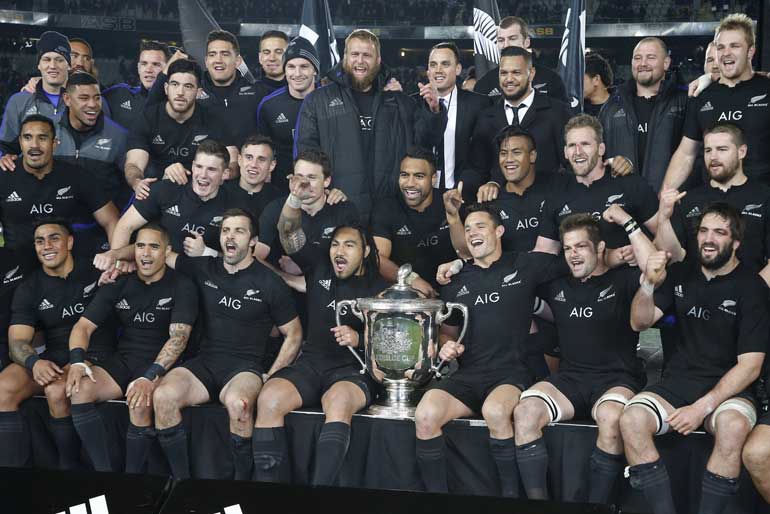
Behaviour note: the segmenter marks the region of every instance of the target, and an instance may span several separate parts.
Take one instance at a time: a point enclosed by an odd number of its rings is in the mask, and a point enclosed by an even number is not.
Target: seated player
[[[549,306],[558,331],[561,360],[558,372],[539,382],[523,393],[514,413],[518,463],[521,477],[528,499],[548,499],[546,476],[548,457],[542,431],[546,424],[573,419],[594,419],[598,426],[598,436],[591,460],[588,500],[592,503],[608,503],[616,480],[624,465],[623,447],[620,435],[619,420],[626,402],[644,386],[645,378],[636,356],[638,334],[630,327],[630,310],[632,298],[639,286],[639,268],[622,267],[609,270],[604,261],[605,244],[602,240],[598,223],[590,214],[577,214],[564,218],[560,227],[560,238],[565,260],[572,275],[558,278],[541,287],[537,293]],[[629,223],[627,232],[639,260],[644,260],[655,249],[631,217],[617,205],[612,205],[605,213],[605,218],[616,217],[621,224]]]
[[[442,427],[451,420],[481,413],[489,426],[491,452],[499,473],[504,496],[518,496],[518,482],[512,417],[520,395],[531,383],[532,371],[524,364],[525,346],[532,316],[531,309],[523,307],[533,305],[537,286],[566,273],[563,260],[553,255],[536,252],[517,252],[503,253],[501,240],[504,230],[496,211],[484,204],[469,206],[465,224],[466,243],[473,258],[473,263],[464,267],[441,292],[441,300],[465,303],[470,311],[465,341],[457,342],[461,321],[454,316],[442,325],[440,335],[441,346],[439,357],[447,362],[458,358],[459,369],[450,376],[437,382],[425,393],[416,410],[417,459],[423,482],[429,492],[447,492],[447,472]]]
[[[642,491],[655,514],[669,514],[675,511],[668,474],[654,443],[654,436],[665,434],[672,429],[686,436],[702,426],[714,437],[714,446],[704,472],[700,512],[721,513],[737,491],[743,445],[758,416],[752,395],[746,389],[759,377],[768,344],[768,307],[766,286],[755,270],[748,269],[735,255],[744,234],[739,211],[725,203],[713,203],[704,210],[698,225],[698,253],[666,269],[667,253],[658,251],[649,258],[643,281],[633,300],[631,312],[631,326],[638,331],[650,328],[670,307],[676,315],[679,346],[664,372],[662,381],[648,388],[630,400],[620,421],[621,429],[632,487]]]
[[[73,238],[72,231],[67,222],[59,218],[47,218],[37,222],[34,231],[34,244],[41,267],[30,273],[18,287],[13,298],[9,331],[10,356],[13,361],[0,375],[0,465],[17,467],[26,465],[30,456],[30,444],[29,435],[19,412],[19,404],[34,395],[45,393],[50,413],[50,428],[59,453],[59,468],[73,469],[79,466],[80,444],[70,414],[70,406],[65,394],[65,381],[71,363],[78,362],[68,351],[68,340],[71,328],[96,294],[99,272],[85,260],[75,260],[72,254]],[[92,335],[90,350],[80,357],[91,363],[103,362],[111,353],[114,343],[114,324],[107,323]],[[36,330],[42,331],[46,345],[45,351],[38,354],[32,344]]]
[[[302,330],[289,289],[278,276],[254,259],[253,250],[256,240],[256,226],[248,211],[234,209],[224,212],[220,232],[221,257],[192,258],[171,253],[166,261],[168,265],[193,279],[197,287],[202,307],[204,331],[199,354],[168,373],[154,391],[153,400],[158,439],[170,464],[174,478],[188,478],[190,474],[186,432],[182,424],[181,408],[218,400],[228,409],[235,479],[246,480],[251,479],[253,460],[252,449],[253,411],[264,380],[294,360],[302,342]],[[274,324],[285,338],[273,366],[265,373],[261,365],[267,339]]]
[[[107,320],[114,315],[119,321],[122,332],[114,355],[93,368],[83,365],[72,368],[67,377],[67,396],[71,398],[73,422],[83,445],[97,471],[117,471],[115,462],[111,462],[106,430],[94,403],[126,398],[129,409],[129,424],[126,449],[126,472],[141,473],[152,438],[152,394],[159,380],[177,360],[185,348],[197,315],[198,297],[195,287],[190,279],[166,267],[165,259],[170,250],[168,234],[160,225],[150,223],[139,230],[134,244],[136,272],[120,278],[114,283],[102,286],[70,333],[69,344],[71,355],[81,355],[77,362],[83,362],[93,334]]]

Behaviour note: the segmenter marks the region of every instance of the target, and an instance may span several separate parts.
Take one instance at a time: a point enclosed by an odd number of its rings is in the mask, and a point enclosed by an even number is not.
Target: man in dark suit
[[[427,86],[422,86],[421,92],[425,102],[421,102],[421,115],[436,116],[432,109],[438,109],[438,113],[441,117],[441,131],[432,131],[430,143],[434,151],[436,171],[433,186],[441,191],[454,188],[458,181],[463,180],[462,171],[468,168],[471,139],[477,124],[479,114],[492,103],[489,98],[457,87],[457,78],[462,70],[459,51],[453,42],[442,42],[432,48],[429,57],[427,74],[430,82]],[[431,94],[425,94],[429,88]],[[435,97],[439,102],[432,102]]]

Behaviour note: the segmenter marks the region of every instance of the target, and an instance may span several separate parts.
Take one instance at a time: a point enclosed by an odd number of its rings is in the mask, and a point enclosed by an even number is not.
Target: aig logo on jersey
[[[478,295],[474,304],[475,305],[480,305],[478,304],[486,305],[495,303],[499,302],[500,298],[500,292],[492,292],[490,293],[486,293]]]
[[[439,239],[438,235],[431,235],[422,240],[420,240],[417,246],[420,247],[429,247],[438,245],[439,241]]]
[[[236,298],[232,298],[226,295],[224,295],[217,304],[219,305],[223,305],[234,310],[241,310],[242,304],[240,300]]]
[[[718,121],[738,121],[742,119],[743,115],[742,111],[727,111],[720,113]]]
[[[502,287],[508,287],[517,285],[521,284],[522,280],[516,280],[519,271],[514,271],[514,272],[503,277]]]
[[[84,305],[81,303],[77,303],[68,307],[66,305],[62,311],[61,320],[71,316],[77,315],[81,315],[84,311]]]
[[[721,311],[733,316],[737,315],[735,308],[737,304],[736,301],[729,299],[724,300],[718,308]]]
[[[260,292],[260,290],[248,289],[243,297],[244,300],[260,302],[262,302],[262,299],[258,298],[257,296]]]
[[[702,307],[694,306],[687,312],[687,316],[708,321],[711,317],[710,311]]]

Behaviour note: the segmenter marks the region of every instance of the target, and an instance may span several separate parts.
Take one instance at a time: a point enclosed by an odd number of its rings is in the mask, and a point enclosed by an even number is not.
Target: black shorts
[[[294,364],[278,371],[270,378],[280,378],[290,381],[297,389],[303,401],[302,407],[314,407],[320,405],[322,395],[336,383],[343,381],[351,382],[360,388],[366,396],[366,406],[370,405],[376,395],[378,384],[368,373],[360,373],[361,367],[356,364],[351,364],[349,359],[341,363],[339,358],[331,358],[325,355],[316,353],[303,353]]]
[[[645,389],[644,391],[654,393],[660,396],[668,402],[675,408],[679,408],[688,405],[692,404],[712,389],[717,384],[718,380],[690,377],[685,377],[681,375],[676,376],[666,373],[661,381]],[[734,396],[736,397],[743,398],[756,405],[756,401],[752,393],[747,390]]]
[[[262,371],[256,364],[253,359],[247,359],[221,354],[203,354],[186,361],[180,367],[188,369],[207,389],[210,401],[218,401],[220,392],[229,381],[239,373],[248,372],[255,374],[261,379]]]
[[[428,390],[438,389],[446,392],[459,400],[475,413],[480,415],[482,406],[488,395],[497,387],[503,385],[513,385],[523,392],[532,382],[531,373],[524,368],[515,368],[488,370],[479,368],[473,369],[465,369],[461,366],[458,370],[450,376],[432,383]]]
[[[138,356],[135,354],[117,352],[103,362],[98,365],[107,372],[118,385],[125,395],[127,386],[134,380],[144,375],[148,368],[154,361],[154,357]]]
[[[758,418],[757,425],[763,425],[770,426],[770,412],[763,414],[759,419]]]
[[[46,349],[43,353],[39,354],[40,359],[50,361],[54,363],[59,367],[63,367],[69,364],[70,358],[69,349],[54,349],[52,350]],[[93,365],[101,365],[102,362],[110,358],[113,352],[103,351],[93,351],[90,349],[86,352],[86,356],[85,360]]]
[[[644,378],[635,376],[629,373],[619,372],[598,373],[569,371],[564,371],[548,377],[544,381],[553,385],[568,399],[573,406],[575,411],[574,419],[590,419],[593,407],[600,397],[613,387],[625,387],[629,389],[635,394],[644,386]]]

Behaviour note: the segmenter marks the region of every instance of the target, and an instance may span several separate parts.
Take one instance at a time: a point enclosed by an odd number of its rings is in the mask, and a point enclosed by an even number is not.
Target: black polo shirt
[[[11,304],[14,292],[26,274],[29,274],[30,270],[26,269],[21,260],[13,250],[5,247],[0,247],[0,345],[7,354],[8,334],[8,329],[11,312]],[[7,362],[8,355],[0,356],[0,366],[3,362]]]
[[[259,220],[262,213],[269,203],[278,198],[283,196],[275,186],[270,183],[263,184],[262,189],[258,192],[252,193],[247,191],[240,187],[238,180],[230,180],[225,182],[222,186],[231,200],[232,207],[238,207],[248,211],[257,222]]]
[[[295,130],[301,104],[303,100],[292,97],[287,88],[285,87],[277,90],[262,100],[257,111],[257,129],[260,134],[270,137],[277,147],[276,155],[277,163],[272,175],[271,183],[285,194],[289,194],[289,189],[287,176],[293,171],[293,151]]]

